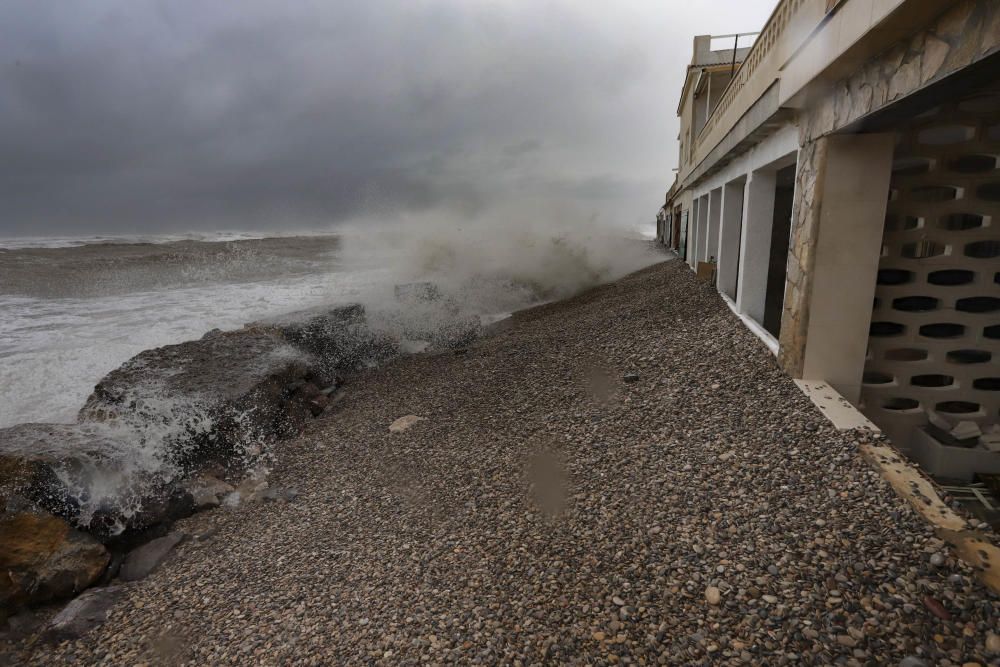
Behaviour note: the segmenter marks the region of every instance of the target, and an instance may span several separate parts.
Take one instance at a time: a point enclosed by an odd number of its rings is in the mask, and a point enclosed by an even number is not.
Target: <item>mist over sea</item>
[[[392,286],[400,282],[429,279],[442,286],[468,313],[489,316],[561,297],[655,261],[642,246],[619,232],[594,231],[582,226],[513,224],[507,219],[483,225],[459,227],[422,221],[403,226],[325,234],[278,236],[228,233],[175,236],[0,239],[0,428],[26,422],[71,422],[99,379],[142,350],[198,338],[213,328],[229,329],[300,310],[360,301],[387,329],[393,326]]]

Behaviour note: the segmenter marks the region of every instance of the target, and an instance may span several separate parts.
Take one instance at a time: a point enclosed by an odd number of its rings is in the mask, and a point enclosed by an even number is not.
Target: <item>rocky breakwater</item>
[[[309,419],[321,413],[351,372],[385,361],[400,353],[402,338],[373,325],[362,306],[352,305],[324,311],[292,314],[277,321],[251,324],[231,332],[211,331],[199,340],[144,351],[101,379],[72,424],[24,424],[0,430],[0,620],[18,609],[70,596],[100,581],[109,582],[132,552],[151,539],[163,539],[173,521],[201,509],[248,499],[295,495],[267,489],[266,471],[276,443],[300,433]],[[478,324],[465,326],[463,336],[450,335],[427,346],[455,345],[478,332]]]

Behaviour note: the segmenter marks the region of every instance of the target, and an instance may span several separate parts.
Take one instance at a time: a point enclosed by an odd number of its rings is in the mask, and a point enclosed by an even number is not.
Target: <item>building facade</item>
[[[718,48],[711,37],[695,37],[695,52],[680,97],[679,161],[676,178],[657,217],[657,236],[702,275],[710,276],[728,304],[776,355],[781,366],[794,378],[830,386],[891,437],[896,445],[940,478],[970,479],[978,473],[1000,473],[1000,76],[1000,3],[995,0],[781,0],[750,48]]]

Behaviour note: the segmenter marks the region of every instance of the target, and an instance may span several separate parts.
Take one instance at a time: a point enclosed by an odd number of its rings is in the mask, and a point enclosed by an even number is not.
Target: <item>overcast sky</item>
[[[206,2],[202,0],[94,0],[71,2],[4,0],[0,5],[0,236],[137,232],[323,228],[350,220],[389,218],[405,210],[474,217],[501,203],[516,200],[565,202],[604,222],[632,225],[652,220],[676,165],[676,99],[694,34],[759,30],[774,0],[356,0]]]

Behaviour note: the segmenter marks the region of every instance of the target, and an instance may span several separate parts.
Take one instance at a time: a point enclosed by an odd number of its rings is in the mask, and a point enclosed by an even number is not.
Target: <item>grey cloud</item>
[[[611,217],[651,217],[667,185],[673,160],[673,100],[693,33],[711,31],[693,20],[705,8],[670,8],[638,0],[615,4],[562,1],[512,3],[448,0],[205,3],[186,0],[94,0],[84,3],[41,3],[34,0],[7,0],[0,11],[0,235],[330,225],[370,212],[437,209],[472,216],[498,200],[527,194],[577,199]],[[760,22],[771,3],[761,0],[759,8],[739,10]]]

